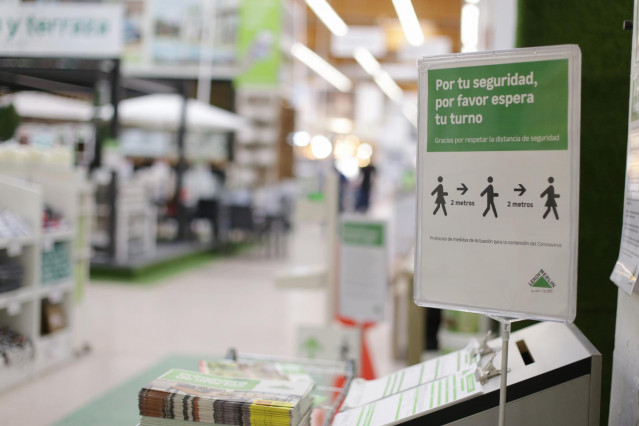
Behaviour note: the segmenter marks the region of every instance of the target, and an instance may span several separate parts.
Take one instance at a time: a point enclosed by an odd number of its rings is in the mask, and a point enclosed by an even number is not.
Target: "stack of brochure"
[[[139,393],[139,407],[142,418],[139,426],[167,426],[190,425],[194,422],[209,424],[238,425],[280,425],[293,426],[310,424],[311,402],[310,393],[314,385],[309,382],[299,382],[233,378],[210,375],[184,370],[173,369],[164,374],[141,389]]]
[[[226,359],[214,359],[212,360],[202,360],[199,362],[200,372],[206,374],[225,377],[277,380],[302,381],[306,381],[310,382],[314,381],[303,365],[297,363],[287,362],[278,362],[255,360],[248,360],[234,361]]]

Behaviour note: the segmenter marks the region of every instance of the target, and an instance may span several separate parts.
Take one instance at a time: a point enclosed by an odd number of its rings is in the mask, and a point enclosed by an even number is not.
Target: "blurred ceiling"
[[[393,38],[400,38],[402,43],[404,35],[391,0],[334,0],[329,3],[349,26],[379,26],[383,27],[389,39],[389,44],[393,47]],[[413,0],[412,3],[426,37],[437,35],[447,36],[451,39],[453,51],[460,51],[460,24],[462,0]],[[308,45],[315,50],[327,49],[330,41],[330,33],[309,8],[307,8],[307,35]],[[395,47],[400,43],[395,42]]]
[[[331,5],[349,27],[358,26],[375,26],[383,28],[386,40],[386,55],[378,59],[383,63],[392,63],[401,62],[399,51],[406,46],[405,36],[398,19],[392,0],[328,0]],[[460,38],[460,25],[462,0],[411,0],[420,23],[427,43],[429,37],[444,36],[450,39],[453,52],[459,52],[461,47]],[[332,56],[330,52],[331,34],[307,6],[307,43],[309,47],[329,59],[331,63],[341,66],[347,66],[356,62],[351,58],[339,58]],[[399,84],[404,88],[411,90],[416,84],[403,82]]]

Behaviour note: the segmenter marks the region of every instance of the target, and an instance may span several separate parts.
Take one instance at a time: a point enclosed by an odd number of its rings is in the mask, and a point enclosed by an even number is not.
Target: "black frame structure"
[[[65,95],[85,95],[94,99],[94,104],[99,105],[110,103],[113,107],[113,113],[109,127],[109,133],[111,137],[118,137],[118,106],[121,96],[120,58],[97,59],[69,58],[13,57],[0,57],[0,86],[12,91],[33,90]],[[94,147],[94,154],[91,169],[101,166],[101,158],[102,138],[96,128],[96,139]]]

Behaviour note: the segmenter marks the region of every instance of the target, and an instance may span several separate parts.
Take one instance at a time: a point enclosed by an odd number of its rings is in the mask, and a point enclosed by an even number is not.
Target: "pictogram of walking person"
[[[547,208],[543,216],[543,219],[546,219],[550,212],[552,210],[557,220],[559,219],[557,209],[557,204],[556,199],[561,197],[559,194],[555,194],[555,189],[553,185],[554,179],[553,177],[549,177],[547,181],[551,184],[541,193],[540,198],[547,197],[545,205]]]
[[[431,193],[431,195],[437,195],[435,202],[437,206],[435,210],[433,211],[433,215],[435,215],[441,207],[442,210],[445,216],[447,216],[445,205],[446,203],[445,196],[448,196],[448,192],[445,192],[442,183],[443,179],[440,175],[437,180],[438,180],[439,184]]]
[[[495,192],[492,183],[493,179],[490,175],[487,179],[489,184],[482,192],[480,195],[483,197],[486,196],[487,206],[482,216],[485,217],[491,209],[491,207],[496,219],[498,216],[494,202],[494,198],[498,197],[500,194]]]

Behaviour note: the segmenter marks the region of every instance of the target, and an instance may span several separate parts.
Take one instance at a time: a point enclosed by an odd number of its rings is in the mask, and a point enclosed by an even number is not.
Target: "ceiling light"
[[[324,0],[306,0],[307,5],[311,8],[316,15],[333,34],[337,36],[342,36],[346,35],[348,31],[348,27],[342,19],[328,3]]]
[[[300,43],[295,43],[291,48],[292,55],[306,65],[332,85],[339,90],[346,93],[352,89],[352,82],[343,74],[314,52],[307,47]]]
[[[304,131],[298,131],[293,134],[292,139],[294,145],[300,147],[304,147],[309,145],[311,139],[311,135],[308,132]]]
[[[336,138],[333,152],[336,159],[339,160],[345,158],[352,158],[356,156],[357,151],[359,144],[359,138],[350,135],[346,137],[340,137]]]
[[[478,47],[479,19],[480,10],[478,6],[474,4],[467,4],[462,7],[461,18],[461,34],[462,50],[466,52],[472,51],[476,51]]]
[[[382,70],[380,63],[377,60],[367,49],[359,47],[354,50],[354,57],[366,72],[372,76],[382,91],[393,101],[400,102],[403,95],[403,91],[386,71]]]
[[[329,139],[322,135],[316,135],[311,139],[310,146],[312,155],[317,159],[324,159],[330,156],[332,152],[333,148],[331,143]]]
[[[405,105],[404,106],[402,110],[402,111],[404,115],[408,120],[414,127],[417,127],[418,112],[415,104],[410,103]]]
[[[359,172],[359,167],[358,160],[354,157],[350,157],[337,160],[335,165],[339,172],[344,175],[347,179],[352,179],[358,176]]]
[[[346,134],[351,132],[353,128],[353,121],[347,118],[334,117],[328,120],[328,128],[331,132],[339,134]]]
[[[371,158],[373,153],[373,149],[371,145],[367,143],[360,144],[357,150],[357,157],[362,160],[366,160]]]
[[[402,98],[403,94],[402,90],[387,72],[382,70],[375,77],[374,75],[374,80],[378,85],[383,92],[392,100],[396,102],[400,102]]]
[[[424,41],[424,36],[411,1],[412,0],[393,0],[393,4],[400,21],[400,23],[404,31],[408,43],[414,46],[420,46]]]
[[[370,51],[365,48],[357,47],[354,51],[354,55],[353,55],[356,60],[369,75],[374,76],[382,69],[380,65],[376,58],[372,55]]]

